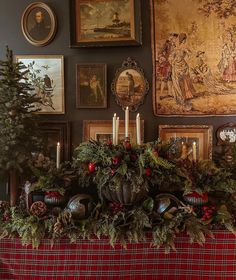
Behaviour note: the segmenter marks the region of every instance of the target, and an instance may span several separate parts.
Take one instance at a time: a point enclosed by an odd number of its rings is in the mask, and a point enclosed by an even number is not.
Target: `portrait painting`
[[[132,58],[127,58],[123,63],[121,69],[120,67],[117,71],[111,87],[112,91],[115,96],[116,101],[122,108],[129,107],[130,111],[136,111],[138,108],[144,101],[145,96],[149,90],[149,86],[148,82],[145,77],[142,69],[138,66],[137,62],[131,59]]]
[[[185,159],[194,160],[194,156],[196,160],[212,159],[212,139],[213,127],[209,125],[159,125],[158,132],[159,137],[162,141],[171,143],[171,147],[170,151],[175,158],[181,159]],[[195,157],[194,155],[194,149],[195,150]]]
[[[85,0],[71,0],[71,5],[72,41],[72,45],[84,46],[88,46],[110,45],[110,43],[125,44],[140,44],[141,37],[140,30],[140,0],[93,0],[89,1]]]
[[[172,115],[181,116],[230,115],[236,115],[236,20],[235,16],[236,10],[235,1],[231,0],[214,1],[206,0],[184,0],[180,1],[172,0],[151,0],[152,16],[152,38],[153,60],[153,105],[155,115],[169,116]]]
[[[24,35],[29,42],[34,45],[39,46],[43,46],[48,44],[52,40],[55,35],[56,31],[56,19],[55,15],[49,6],[44,3],[39,2],[31,4],[27,7],[23,14],[22,19],[22,30]]]
[[[91,139],[102,142],[103,143],[112,140],[112,121],[110,120],[84,120],[83,123],[83,141],[87,141]],[[137,136],[136,127],[136,121],[134,120],[130,120],[129,125],[129,137],[130,141],[133,145],[137,143],[136,134]],[[125,139],[125,123],[122,119],[119,123],[119,127],[118,140],[121,144]],[[143,143],[144,137],[144,122],[145,121],[141,120],[141,140]]]
[[[64,101],[64,57],[60,55],[20,55],[16,57],[16,61],[23,63],[28,71],[26,75],[28,82],[33,88],[32,93],[36,95],[41,98],[41,102],[36,104],[35,103],[36,108],[40,109],[39,114],[65,114]]]
[[[107,108],[107,73],[106,64],[76,64],[76,83],[77,87],[76,94],[76,100],[77,108]]]

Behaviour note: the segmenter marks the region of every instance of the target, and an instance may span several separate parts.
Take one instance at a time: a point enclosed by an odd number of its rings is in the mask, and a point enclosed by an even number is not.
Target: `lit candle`
[[[119,129],[119,117],[117,117],[116,122],[116,138],[115,136],[116,140],[116,145],[118,145],[118,141]]]
[[[58,141],[57,145],[57,149],[56,160],[56,168],[59,169],[60,163],[60,144]]]
[[[114,145],[116,145],[116,112],[113,117],[113,130],[112,137],[113,135],[112,140]]]
[[[126,107],[125,112],[125,136],[126,138],[129,137],[129,109],[130,108]]]
[[[136,117],[136,127],[137,141],[137,145],[141,145],[141,133],[140,118],[140,114],[138,113]]]
[[[197,159],[197,155],[196,142],[194,141],[192,145],[193,155],[193,161],[196,161]]]

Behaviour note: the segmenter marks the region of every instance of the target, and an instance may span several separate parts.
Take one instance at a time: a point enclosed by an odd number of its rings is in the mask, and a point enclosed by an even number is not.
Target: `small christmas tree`
[[[36,151],[39,143],[37,124],[35,112],[37,111],[34,104],[41,100],[32,93],[32,88],[26,78],[27,73],[26,68],[22,63],[15,63],[13,60],[13,53],[7,46],[6,53],[6,61],[0,61],[0,172],[2,173],[6,172],[10,173],[18,171],[22,172],[33,151]],[[15,202],[11,202],[13,205]]]

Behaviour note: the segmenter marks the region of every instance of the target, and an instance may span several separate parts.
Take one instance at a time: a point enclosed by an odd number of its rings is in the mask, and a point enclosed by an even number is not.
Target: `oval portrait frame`
[[[116,99],[117,104],[121,106],[123,110],[127,107],[129,107],[129,111],[136,112],[140,105],[144,104],[144,99],[147,94],[149,90],[149,83],[145,77],[144,72],[138,65],[136,61],[129,57],[125,60],[124,60],[121,67],[117,69],[115,76],[111,85],[111,90]],[[124,92],[119,92],[118,88]]]
[[[57,26],[57,22],[55,14],[49,6],[42,2],[36,2],[29,5],[28,5],[23,13],[21,20],[21,25],[22,31],[25,37],[29,43],[35,46],[44,46],[50,43],[53,39],[56,33]],[[42,39],[37,40],[30,35],[30,31],[28,27],[28,22],[30,14],[31,16],[32,11],[37,9],[42,10],[46,10],[47,16],[50,20],[50,26],[48,34]]]

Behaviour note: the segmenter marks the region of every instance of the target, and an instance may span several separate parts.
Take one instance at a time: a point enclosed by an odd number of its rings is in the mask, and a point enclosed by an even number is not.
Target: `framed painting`
[[[115,77],[111,85],[111,89],[115,97],[116,102],[124,109],[128,106],[130,111],[136,111],[141,104],[143,104],[145,96],[147,95],[149,88],[149,84],[146,78],[145,79],[144,71],[139,67],[137,62],[129,57],[122,63],[122,66],[116,72]]]
[[[49,6],[42,2],[36,2],[29,5],[25,10],[22,17],[21,22],[22,31],[25,37],[31,45],[40,46],[44,46],[50,43],[56,34],[57,22],[55,14]]]
[[[39,125],[43,138],[45,151],[44,151],[46,156],[50,157],[50,159],[56,160],[56,150],[57,144],[59,141],[61,147],[60,151],[60,155],[61,161],[67,161],[71,159],[71,123],[69,122],[40,122]]]
[[[111,139],[112,139],[112,121],[108,120],[87,120],[83,121],[83,141],[88,141],[86,140],[92,139],[98,141],[105,142]],[[137,141],[136,136],[136,121],[132,119],[129,123],[129,135],[130,141],[131,143],[136,144]],[[118,139],[119,143],[125,139],[125,123],[124,121],[120,121],[119,126],[119,130]],[[142,120],[141,123],[141,142],[145,141],[144,140],[144,120]]]
[[[217,144],[218,145],[235,145],[236,139],[236,124],[234,123],[226,123],[218,128],[216,132]]]
[[[70,36],[71,42],[71,47],[89,47],[110,46],[133,45],[141,45],[141,7],[140,0],[70,0],[70,14],[71,32]]]
[[[213,127],[210,125],[159,125],[159,138],[163,141],[167,141],[172,142],[175,146],[177,148],[175,152],[177,158],[183,158],[187,156],[191,159],[193,156],[193,150],[195,149],[196,154],[195,156],[197,160],[208,159],[212,159],[212,143]]]
[[[76,67],[76,104],[77,108],[107,108],[107,71],[106,64],[77,64]]]
[[[60,55],[16,55],[16,61],[24,64],[26,68],[23,70],[28,70],[27,77],[29,84],[31,84],[34,90],[33,91],[37,96],[41,98],[41,104],[35,104],[36,107],[40,109],[39,114],[65,114],[64,95],[64,57]]]
[[[216,1],[204,0],[184,0],[180,1],[172,0],[151,0],[152,28],[153,74],[153,105],[155,115],[168,116],[174,115],[181,116],[232,115],[236,114],[236,43],[236,20],[235,16],[236,10],[235,1],[229,0]]]

